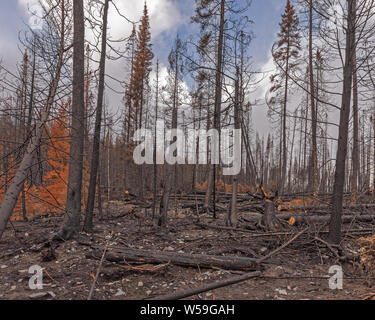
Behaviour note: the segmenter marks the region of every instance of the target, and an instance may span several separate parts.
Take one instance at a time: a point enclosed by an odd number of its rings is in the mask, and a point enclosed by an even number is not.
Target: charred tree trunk
[[[226,223],[229,226],[236,226],[238,221],[237,216],[237,203],[238,181],[238,175],[232,177],[232,197]],[[239,94],[240,96],[239,79],[239,68],[237,68],[237,77],[235,83],[235,92],[234,115],[234,127],[237,131],[241,128],[240,115],[240,99]]]
[[[69,239],[80,230],[82,187],[83,156],[84,124],[84,76],[85,72],[84,67],[85,48],[84,43],[85,38],[84,15],[84,11],[83,0],[75,0],[73,3],[74,27],[73,52],[73,88],[72,111],[72,125],[71,132],[70,155],[68,185],[66,207],[66,216],[62,227],[59,232],[58,237],[65,239]]]
[[[314,96],[315,92],[314,80],[313,59],[313,0],[310,0],[309,3],[309,65],[310,87],[310,102],[311,106],[312,126],[311,158],[310,169],[310,179],[311,189],[316,196],[318,192],[319,182],[318,162],[317,149],[317,116],[315,100]]]
[[[91,232],[93,227],[93,213],[95,202],[95,197],[97,182],[98,169],[99,165],[100,147],[101,124],[102,120],[104,92],[105,78],[106,51],[107,31],[108,12],[109,6],[109,0],[105,0],[103,14],[102,37],[101,54],[99,68],[99,79],[98,96],[96,114],[95,128],[93,146],[91,164],[90,180],[89,185],[87,205],[86,210],[86,214],[84,224],[84,231]]]
[[[172,188],[172,184],[174,180],[175,170],[175,165],[165,164],[165,171],[164,188],[163,193],[160,204],[160,210],[158,219],[157,224],[158,227],[166,227],[168,214],[169,202]],[[173,108],[172,121],[172,128],[175,129],[177,128],[177,107]],[[175,139],[172,143],[176,143]]]
[[[332,201],[332,210],[329,231],[329,240],[335,244],[340,244],[341,240],[342,213],[343,201],[343,194],[346,174],[345,170],[347,153],[348,134],[351,100],[353,73],[353,60],[355,49],[355,39],[356,5],[356,0],[348,0],[348,14],[347,21],[346,44],[345,56],[344,75],[342,100],[342,104],[340,112],[340,120],[338,145],[336,161],[335,180]]]
[[[169,263],[176,265],[187,267],[202,268],[210,268],[217,267],[229,270],[254,270],[258,268],[257,264],[260,260],[253,258],[236,257],[214,256],[198,254],[190,255],[192,254],[185,254],[170,252],[139,250],[141,249],[121,248],[111,248],[109,252],[105,256],[106,260],[113,262],[123,262],[125,261],[134,263],[151,264],[158,264]],[[101,247],[94,247],[98,252],[94,252],[93,256],[98,257],[102,255],[101,253],[102,249]]]
[[[153,198],[152,215],[152,219],[156,218],[155,217],[156,212],[157,192],[157,180],[158,176],[157,159],[157,124],[158,118],[159,86],[159,61],[157,61],[156,78],[156,88],[155,109],[155,121],[154,140],[153,161],[154,162],[153,167]]]
[[[265,230],[270,231],[274,231],[276,228],[276,211],[275,204],[271,201],[267,199],[265,199],[264,208],[264,214],[261,220],[261,225]]]
[[[359,111],[358,86],[357,63],[356,53],[354,51],[353,56],[353,138],[352,161],[352,170],[351,183],[352,203],[356,202],[358,187],[360,161],[359,134]]]
[[[217,52],[216,74],[215,83],[215,102],[214,125],[214,129],[218,130],[219,134],[219,141],[220,139],[221,118],[222,88],[222,78],[223,56],[224,36],[225,14],[225,0],[221,0],[220,17],[219,34]],[[206,193],[205,206],[208,211],[210,204],[215,182],[216,170],[216,164],[211,164],[210,166],[208,183]],[[218,150],[213,150],[213,152],[221,152]],[[213,199],[214,203],[217,199]]]

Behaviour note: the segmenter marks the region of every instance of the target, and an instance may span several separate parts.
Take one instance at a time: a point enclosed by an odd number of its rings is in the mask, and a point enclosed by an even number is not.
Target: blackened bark
[[[81,201],[83,158],[84,128],[84,58],[85,57],[84,46],[85,29],[84,28],[84,11],[83,0],[75,0],[73,3],[74,27],[73,52],[73,83],[72,116],[71,141],[70,146],[70,156],[66,210],[66,216],[62,227],[59,232],[58,236],[64,239],[70,239],[75,233],[79,232],[81,215]]]
[[[220,16],[219,35],[217,53],[216,75],[215,82],[215,102],[214,125],[214,129],[218,130],[220,138],[221,118],[222,89],[222,78],[223,56],[224,36],[225,14],[225,0],[221,0]],[[208,210],[210,204],[216,177],[216,167],[215,163],[210,165],[208,183],[206,192],[205,205],[206,209]],[[219,152],[219,150],[214,150],[214,152]],[[213,201],[217,201],[214,198]]]
[[[89,185],[87,205],[86,210],[86,214],[84,224],[84,231],[88,232],[92,231],[93,225],[93,214],[95,202],[95,197],[97,182],[98,169],[99,165],[100,145],[101,126],[103,109],[104,88],[105,82],[106,47],[107,35],[108,13],[109,4],[109,0],[105,0],[104,7],[103,16],[102,35],[101,54],[99,68],[99,77],[98,96],[96,114],[95,126],[92,155],[91,164],[90,180]]]
[[[358,77],[356,68],[357,66],[357,61],[356,54],[354,51],[353,58],[353,138],[352,161],[352,170],[351,183],[352,201],[355,202],[356,200],[356,196],[358,189],[358,184],[360,163],[360,159],[359,136],[359,107],[358,102],[359,104],[358,91]]]
[[[230,210],[228,210],[228,215],[225,223],[229,226],[236,226],[238,221],[237,216],[237,204],[238,182],[238,175],[234,175],[236,176],[232,176],[232,198],[230,204]],[[240,107],[241,109],[240,100],[240,89],[239,85],[240,79],[240,75],[239,68],[237,68],[237,75],[235,83],[235,92],[234,115],[234,127],[237,131],[241,128],[240,113]]]
[[[153,196],[152,215],[152,219],[156,218],[155,217],[156,212],[157,190],[157,179],[158,175],[157,160],[157,124],[158,118],[159,86],[159,61],[157,61],[156,80],[156,88],[155,109],[155,119],[154,140],[153,161],[154,162],[153,167]]]
[[[355,31],[356,9],[356,0],[348,0],[348,6],[347,28],[346,37],[346,45],[345,56],[344,75],[342,99],[342,104],[340,112],[340,120],[338,145],[336,161],[335,180],[333,191],[331,219],[329,229],[329,240],[335,244],[340,244],[342,235],[341,236],[342,218],[343,196],[344,186],[346,174],[345,169],[346,165],[347,149],[351,100],[353,73],[353,60],[355,49]]]
[[[310,0],[309,7],[309,65],[310,87],[310,100],[311,106],[312,128],[312,147],[311,152],[310,175],[310,181],[311,189],[315,195],[318,191],[319,177],[318,169],[317,150],[317,116],[315,100],[314,96],[315,92],[314,80],[313,59],[313,0]]]

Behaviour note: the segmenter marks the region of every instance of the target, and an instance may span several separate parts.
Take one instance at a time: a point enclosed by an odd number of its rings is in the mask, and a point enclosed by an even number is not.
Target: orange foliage
[[[46,130],[46,136],[50,137],[48,145],[47,159],[48,169],[47,173],[43,176],[43,185],[30,187],[25,182],[26,197],[25,195],[27,215],[29,218],[46,212],[63,213],[63,209],[66,201],[70,144],[69,141],[69,130],[67,126],[68,120],[65,108],[62,108],[58,116]],[[22,207],[21,196],[18,201],[11,220],[22,220]],[[1,201],[1,192],[0,199]]]
[[[374,277],[375,273],[375,235],[368,237],[363,237],[355,241],[360,245],[359,256],[359,265],[360,269],[369,279]]]
[[[231,193],[232,193],[232,185],[224,183],[223,180],[217,180],[216,183],[216,190],[220,192]],[[244,193],[252,191],[250,186],[243,186],[245,185],[238,184],[238,193]],[[207,186],[208,182],[206,181],[201,183],[197,182],[195,188],[200,191],[204,191],[207,190]]]
[[[59,117],[51,124],[50,133],[51,139],[49,143],[49,149],[47,155],[47,162],[51,170],[45,175],[44,179],[46,183],[44,187],[40,188],[39,196],[44,200],[50,203],[52,205],[44,204],[44,207],[47,206],[48,210],[54,212],[58,209],[56,207],[62,207],[65,203],[67,192],[68,170],[70,146],[69,139],[69,130],[67,126],[68,118],[66,114],[66,110],[63,108],[60,112]]]
[[[304,198],[298,198],[288,202],[284,202],[279,205],[277,209],[279,210],[277,211],[287,211],[300,210],[301,207],[312,206],[316,205],[317,206],[321,205],[322,204],[312,197],[306,197]]]
[[[206,181],[202,183],[196,182],[195,188],[200,191],[205,191],[207,188],[207,181]]]
[[[143,16],[139,26],[137,46],[134,59],[132,63],[132,69],[133,71],[131,76],[130,83],[127,94],[133,109],[134,110],[129,109],[133,115],[136,127],[141,119],[141,114],[140,114],[143,103],[142,96],[143,98],[143,91],[145,88],[144,82],[150,73],[152,68],[152,61],[154,57],[152,50],[150,26],[148,11],[146,3],[145,2]],[[131,117],[129,114],[128,123]]]

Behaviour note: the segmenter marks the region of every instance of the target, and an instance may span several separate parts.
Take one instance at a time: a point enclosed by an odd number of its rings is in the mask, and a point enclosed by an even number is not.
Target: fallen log
[[[226,270],[231,270],[254,271],[259,269],[259,263],[260,259],[249,258],[245,257],[223,256],[215,256],[200,254],[190,254],[171,252],[144,250],[139,249],[110,247],[105,255],[105,259],[110,262],[148,264],[162,264],[169,263],[175,265],[186,267],[201,268],[220,268]],[[92,254],[87,256],[90,257],[98,258],[103,251],[103,247],[97,246],[91,246],[95,250]],[[261,263],[275,263],[269,260],[262,260]]]
[[[211,224],[198,223],[200,222],[194,224],[204,229],[213,229],[225,231],[231,231],[249,233],[254,233],[254,229],[243,229],[232,227],[223,226],[219,225]]]
[[[279,207],[280,211],[324,211],[329,212],[331,209],[331,207],[326,205],[322,206],[296,206],[286,205],[284,204]],[[375,204],[356,204],[354,205],[343,205],[343,210],[353,211],[367,209],[375,209]]]
[[[261,272],[257,271],[258,272],[249,273],[239,276],[228,279],[227,280],[219,281],[193,289],[190,289],[180,292],[157,297],[149,299],[148,300],[162,301],[173,300],[179,300],[185,298],[205,292],[243,282],[255,277],[261,276]],[[277,249],[272,252],[266,256],[260,259],[259,262],[262,262],[279,252],[297,239],[308,230],[308,227],[297,234]]]
[[[319,216],[311,216],[307,214],[280,214],[275,217],[280,220],[288,220],[294,217],[297,223],[304,223],[302,222],[311,223],[318,223],[329,222],[331,218],[331,215]],[[346,215],[342,217],[342,223],[349,223],[353,221],[364,222],[375,222],[375,215]],[[247,222],[252,222],[259,223],[263,217],[255,216],[245,216],[241,218]]]
[[[220,288],[225,287],[246,281],[253,278],[260,276],[261,272],[257,271],[255,272],[249,273],[239,276],[228,279],[227,280],[217,281],[213,283],[196,288],[186,290],[172,294],[151,298],[145,300],[158,301],[163,301],[178,300],[186,298],[206,292]]]

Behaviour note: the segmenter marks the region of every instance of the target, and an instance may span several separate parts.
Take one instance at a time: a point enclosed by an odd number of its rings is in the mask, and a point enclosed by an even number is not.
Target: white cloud
[[[147,0],[148,11],[150,19],[151,43],[165,44],[165,50],[170,51],[169,43],[165,43],[165,35],[173,34],[177,33],[177,29],[183,24],[187,22],[187,19],[179,9],[177,1],[169,0]],[[123,39],[129,36],[132,30],[133,25],[120,16],[114,6],[110,4],[108,20],[108,37],[113,40]],[[135,22],[139,22],[143,14],[144,5],[144,1],[138,0],[113,0],[119,12],[130,20]],[[116,61],[107,61],[107,73],[117,79],[122,81],[126,80],[126,68],[124,60],[121,59]],[[107,90],[108,101],[113,111],[122,105],[122,96]],[[30,8],[38,4],[39,0],[18,0],[19,5],[26,15],[30,14]],[[118,84],[107,77],[107,81],[110,86],[118,91],[124,91]],[[92,31],[86,29],[86,37],[90,42],[94,43],[94,35]],[[166,78],[166,68],[162,66],[160,77],[163,83]],[[124,47],[121,44],[111,43],[115,48]],[[93,64],[92,68],[97,68]],[[100,16],[96,16],[100,20]]]
[[[38,0],[18,0],[18,4],[26,10],[27,10],[28,6],[36,4],[40,1]]]
[[[179,11],[176,3],[169,0],[148,0],[147,2],[150,20],[152,38],[154,39],[164,32],[175,31],[179,24],[183,23],[183,17]],[[109,12],[109,23],[110,33],[113,37],[117,38],[129,35],[132,29],[132,25],[126,22],[122,17],[118,15],[116,10],[112,5]],[[139,21],[143,13],[144,2],[139,0],[123,0],[115,2],[117,7],[122,14],[131,20],[136,22]]]
[[[179,10],[178,6],[176,1],[168,0],[147,0],[146,3],[147,3],[150,19],[152,37],[155,38],[165,32],[175,31],[178,26],[186,22],[186,19]],[[116,9],[110,4],[109,17],[109,27],[111,31],[110,33],[114,38],[128,36],[132,29],[132,25],[126,22],[122,17],[118,15]],[[118,0],[114,2],[121,13],[122,14],[131,20],[136,22],[139,21],[143,13],[144,1],[138,0]],[[33,8],[40,0],[18,0],[19,5],[27,14],[30,8]]]

